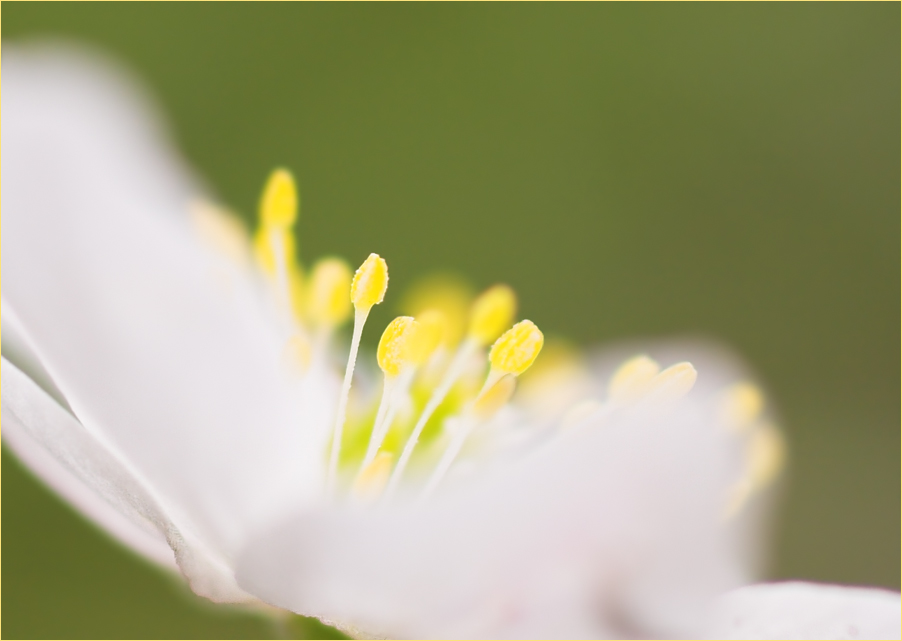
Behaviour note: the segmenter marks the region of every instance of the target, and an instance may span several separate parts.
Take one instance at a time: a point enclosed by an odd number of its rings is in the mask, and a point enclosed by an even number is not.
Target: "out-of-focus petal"
[[[2,105],[2,225],[3,309],[14,318],[21,338],[87,431],[110,445],[151,485],[174,515],[226,559],[237,550],[249,529],[288,504],[299,505],[316,495],[328,422],[321,398],[325,392],[286,378],[280,363],[282,341],[249,276],[224,284],[212,261],[216,258],[191,231],[187,216],[188,198],[199,192],[164,142],[142,99],[131,91],[131,85],[107,65],[74,50],[4,49]],[[328,387],[328,378],[310,377]]]
[[[356,629],[393,636],[483,637],[653,637],[696,633],[708,600],[739,581],[733,550],[718,525],[724,487],[734,471],[724,438],[705,408],[686,401],[664,412],[644,408],[620,412],[602,422],[597,416],[575,426],[528,459],[495,470],[483,479],[436,495],[433,503],[367,511],[339,510],[296,515],[257,537],[239,560],[237,579],[243,588],[269,603]]]
[[[179,567],[199,594],[218,601],[242,601],[252,599],[238,588],[229,569],[206,549],[188,532],[176,526],[159,500],[145,482],[104,443],[86,430],[73,416],[4,357],[0,377],[3,398],[2,417],[4,441],[21,459],[54,489],[116,538],[139,553],[167,567]]]
[[[729,639],[899,639],[902,634],[902,600],[899,593],[881,589],[848,587],[797,582],[752,585],[735,590],[722,597],[719,602],[716,622],[710,631],[710,638]]]
[[[692,397],[713,407],[722,402],[724,391],[733,384],[743,381],[757,383],[758,378],[745,362],[725,345],[706,338],[689,336],[682,338],[632,340],[608,345],[594,351],[588,358],[596,381],[607,382],[617,367],[627,359],[640,354],[645,354],[663,365],[684,361],[690,361],[700,374],[691,392]],[[766,572],[773,535],[773,523],[782,485],[777,482],[773,487],[752,497],[738,514],[732,516],[725,524],[729,534],[740,553],[738,560],[742,566],[746,582],[760,580]],[[780,422],[773,406],[767,406],[764,412],[768,419]],[[744,445],[741,439],[733,439],[733,445],[742,456]]]

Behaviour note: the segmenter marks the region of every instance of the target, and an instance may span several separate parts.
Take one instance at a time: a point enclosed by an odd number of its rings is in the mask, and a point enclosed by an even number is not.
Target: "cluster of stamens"
[[[299,261],[293,228],[298,216],[298,194],[291,173],[279,168],[270,175],[260,200],[259,225],[250,242],[256,263],[271,287],[286,334],[285,360],[303,371],[330,340],[336,329],[353,317],[350,347],[328,447],[325,486],[332,497],[343,487],[356,499],[389,500],[397,492],[416,454],[429,460],[418,493],[425,497],[435,490],[454,463],[471,433],[490,421],[513,398],[518,378],[534,363],[544,344],[544,334],[529,319],[514,323],[518,299],[507,285],[494,285],[467,304],[461,294],[438,283],[409,315],[398,316],[384,329],[376,351],[376,362],[383,374],[382,395],[373,412],[349,412],[349,402],[363,329],[372,308],[383,301],[388,287],[387,261],[375,253],[369,255],[355,272],[340,258],[321,258],[306,274]],[[756,387],[742,383],[729,390],[725,401],[726,423],[749,435],[747,472],[726,502],[729,515],[776,475],[782,465],[782,442],[775,427],[760,424],[762,397]],[[687,394],[696,381],[696,370],[686,361],[664,369],[645,355],[625,361],[611,377],[607,400],[578,402],[558,421],[564,429],[604,407],[619,407],[641,399],[672,400]],[[210,211],[200,210],[199,222],[218,236],[219,244],[233,254],[239,246],[234,228],[211,224]]]

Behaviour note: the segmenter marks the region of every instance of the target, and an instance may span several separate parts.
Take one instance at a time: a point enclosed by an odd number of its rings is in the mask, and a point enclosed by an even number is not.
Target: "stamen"
[[[298,202],[297,191],[292,174],[284,168],[277,168],[269,176],[262,195],[259,208],[262,225],[268,229],[278,228],[283,229],[290,228],[297,220]]]
[[[367,502],[375,500],[380,496],[385,487],[389,477],[393,460],[392,453],[380,452],[362,471],[353,484],[351,492],[354,497]]]
[[[670,402],[683,397],[693,388],[697,378],[697,372],[690,362],[682,362],[674,365],[657,374],[650,382],[647,394],[651,398],[656,401]]]
[[[395,378],[401,373],[401,369],[410,363],[410,354],[411,340],[415,334],[417,324],[413,317],[405,316],[398,316],[384,330],[377,349],[377,362],[387,378]]]
[[[307,312],[312,323],[324,329],[329,330],[344,323],[350,315],[351,309],[350,291],[352,276],[350,268],[345,261],[337,258],[325,258],[319,260],[314,266],[311,273],[307,299]]]
[[[473,405],[471,409],[471,415],[464,418],[448,447],[434,470],[432,475],[422,491],[421,499],[428,497],[439,484],[453,463],[469,435],[475,428],[491,419],[511,398],[516,388],[516,376],[510,374],[504,376],[494,385],[480,396]]]
[[[609,384],[609,398],[614,402],[621,403],[635,400],[644,394],[649,388],[652,381],[660,371],[660,366],[656,361],[644,355],[640,355],[626,361],[614,373]]]
[[[332,441],[326,484],[328,492],[333,490],[337,471],[348,400],[363,327],[370,311],[374,305],[382,302],[388,285],[388,273],[386,261],[373,252],[357,270],[351,283],[350,298],[355,308],[354,323],[349,357],[341,390]]]
[[[540,352],[544,343],[544,335],[531,320],[523,320],[515,325],[496,340],[490,351],[489,358],[491,368],[483,389],[480,393],[480,397],[493,387],[504,376],[508,374],[518,376],[527,370],[535,360]]]
[[[292,227],[297,219],[298,211],[298,195],[294,180],[290,172],[284,169],[278,168],[271,173],[264,187],[259,206],[260,226],[253,239],[254,250],[263,272],[275,281],[276,296],[280,307],[289,317],[293,314],[298,320],[302,301],[302,275],[297,257],[297,251],[292,231]]]
[[[483,345],[487,345],[499,337],[506,327],[510,326],[515,314],[517,303],[516,296],[512,289],[505,285],[497,285],[488,289],[475,300],[473,304],[468,335]]]
[[[408,316],[401,316],[394,319],[384,330],[377,349],[377,363],[384,373],[383,392],[377,412],[366,453],[361,466],[361,474],[375,457],[390,426],[389,411],[392,406],[399,376],[410,364],[410,345],[417,328],[415,319]]]
[[[395,492],[421,434],[428,421],[447,395],[451,388],[463,372],[475,350],[491,341],[491,337],[497,336],[504,329],[497,327],[499,321],[513,314],[516,304],[516,297],[508,286],[500,285],[489,289],[474,301],[473,309],[468,338],[463,342],[444,375],[442,382],[437,386],[422,412],[409,437],[395,467],[384,496],[388,499]]]
[[[516,375],[512,374],[507,374],[500,379],[492,387],[481,394],[474,403],[472,407],[472,411],[476,416],[482,420],[487,420],[493,417],[511,398],[516,388]]]
[[[377,254],[371,253],[355,273],[351,285],[351,300],[356,310],[364,310],[368,313],[373,306],[382,302],[388,285],[388,272],[386,262]]]

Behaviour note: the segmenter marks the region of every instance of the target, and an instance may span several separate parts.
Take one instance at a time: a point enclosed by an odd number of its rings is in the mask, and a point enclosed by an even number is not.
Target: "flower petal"
[[[297,505],[316,497],[328,424],[328,380],[309,376],[327,389],[288,379],[280,365],[282,339],[249,273],[223,283],[215,254],[204,247],[187,222],[188,197],[200,193],[159,135],[159,129],[129,82],[106,65],[78,51],[4,48],[2,107],[2,217],[3,309],[17,320],[21,337],[86,430],[111,445],[167,504],[173,518],[184,524],[227,560],[241,544],[248,530],[287,504]]]
[[[881,589],[848,587],[797,582],[788,582],[747,586],[731,592],[720,598],[716,623],[711,631],[710,638],[733,639],[899,639],[902,634],[902,600],[899,593]]]
[[[0,372],[3,399],[2,416],[4,442],[49,485],[116,538],[139,553],[167,567],[182,569],[195,591],[214,600],[239,601],[252,599],[235,585],[229,569],[173,523],[159,501],[145,483],[101,441],[88,432],[77,420],[8,360],[3,357]]]
[[[434,502],[374,510],[335,509],[316,513],[299,513],[258,536],[241,557],[238,567],[238,585],[269,603],[354,629],[391,636],[507,638],[659,637],[697,632],[706,604],[725,587],[739,583],[734,549],[718,524],[723,491],[732,472],[727,444],[706,409],[685,401],[667,413],[642,408],[618,413],[601,422],[597,417],[571,429],[532,457],[498,470],[469,485],[437,495]]]

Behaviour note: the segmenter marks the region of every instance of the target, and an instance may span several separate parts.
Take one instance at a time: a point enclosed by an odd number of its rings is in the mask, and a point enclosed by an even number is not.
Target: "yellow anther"
[[[394,458],[392,454],[385,452],[380,452],[375,457],[372,462],[363,469],[352,486],[352,493],[356,498],[368,501],[377,499],[382,493],[389,479]]]
[[[352,277],[351,269],[345,261],[337,258],[325,258],[318,261],[313,268],[309,280],[307,295],[307,312],[311,321],[317,325],[325,327],[334,327],[347,320],[351,312],[351,304],[349,294]]]
[[[533,322],[528,320],[523,320],[515,325],[496,340],[490,351],[489,358],[492,369],[507,374],[519,375],[526,371],[536,358],[541,350],[544,342],[544,335]]]
[[[662,371],[653,378],[649,385],[649,395],[659,401],[669,401],[676,400],[686,395],[693,387],[697,378],[697,372],[690,362],[680,362]]]
[[[517,301],[516,296],[512,289],[505,285],[497,285],[490,288],[480,295],[473,303],[470,320],[469,335],[483,345],[487,345],[499,337],[506,327],[510,325],[516,312]]]
[[[215,248],[234,261],[244,263],[247,259],[249,247],[249,239],[247,229],[237,216],[213,203],[203,200],[198,200],[191,203],[189,210],[192,221],[199,234]]]
[[[626,361],[620,365],[611,378],[609,385],[609,395],[612,401],[622,402],[636,399],[647,391],[652,381],[660,371],[660,366],[656,361],[644,355],[640,355]]]
[[[444,316],[447,325],[441,340],[444,345],[456,345],[461,339],[465,331],[473,296],[470,286],[454,274],[432,274],[419,280],[405,292],[401,307],[401,312],[413,316],[419,320],[422,313],[431,309],[440,311]]]
[[[371,253],[357,270],[352,281],[350,293],[350,298],[356,309],[363,311],[369,311],[373,306],[382,302],[388,285],[388,271],[386,262],[377,254]]]
[[[769,424],[764,424],[754,430],[749,437],[748,450],[748,475],[754,489],[759,490],[765,487],[775,480],[784,467],[786,456],[786,442],[781,432],[776,426]]]
[[[486,420],[495,415],[511,398],[516,388],[516,376],[508,374],[504,376],[489,389],[483,392],[474,403],[473,408],[474,413],[481,419]]]
[[[404,366],[410,363],[410,346],[411,338],[416,334],[416,322],[411,316],[401,316],[394,319],[384,330],[377,349],[377,363],[387,377],[395,377],[399,375]]]
[[[448,323],[444,314],[440,310],[433,309],[425,311],[416,317],[416,329],[411,339],[410,346],[410,359],[415,364],[420,365],[426,362],[440,344],[447,330]]]
[[[293,375],[300,375],[306,372],[311,360],[311,345],[305,336],[298,334],[294,334],[286,343],[283,349],[282,356],[282,362],[284,367]]]
[[[292,226],[297,219],[298,202],[297,191],[293,177],[289,171],[278,167],[272,172],[268,178],[261,197],[259,208],[260,219],[263,228],[271,230],[277,228],[286,229]]]
[[[743,382],[734,385],[725,391],[724,395],[723,406],[724,417],[730,427],[738,431],[743,431],[749,428],[761,415],[764,405],[764,396],[759,387],[747,382]]]

